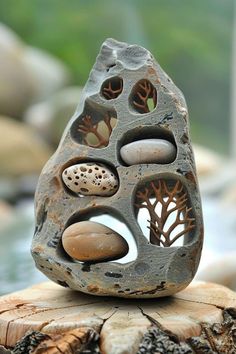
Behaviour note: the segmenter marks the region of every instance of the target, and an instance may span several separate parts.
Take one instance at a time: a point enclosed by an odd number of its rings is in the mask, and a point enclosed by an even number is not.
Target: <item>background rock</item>
[[[11,116],[20,117],[33,98],[35,93],[34,84],[25,64],[23,60],[24,50],[24,45],[14,33],[4,25],[0,24],[0,100],[0,114],[10,115]]]
[[[25,45],[15,33],[6,26],[0,23],[0,110],[0,114],[21,118],[22,114],[30,104],[44,99],[56,91],[67,85],[69,81],[69,72],[65,65],[59,60],[41,50],[31,47]]]
[[[48,145],[39,138],[32,129],[25,124],[15,121],[11,118],[0,116],[0,127],[1,125],[0,134],[0,177],[5,177],[9,176],[14,177],[18,177],[24,175],[35,174],[39,174],[43,166],[52,153]]]
[[[82,90],[82,88],[74,86],[76,87],[69,87],[62,90],[52,96],[47,100],[41,103],[36,104],[31,106],[25,113],[24,119],[28,123],[43,135],[47,140],[56,145],[57,145],[66,126],[70,118],[72,117],[79,102]]]
[[[222,256],[212,262],[207,266],[200,272],[198,273],[197,278],[197,279],[210,282],[221,284],[235,291],[236,291],[236,252],[227,252],[222,258]]]
[[[40,49],[28,46],[26,46],[24,52],[23,61],[34,83],[35,95],[34,100],[37,101],[47,99],[50,95],[59,90],[68,84],[70,80],[69,72],[65,65],[58,59],[54,57],[48,53]]]
[[[212,150],[210,149],[197,144],[194,144],[193,146],[196,164],[197,172],[199,176],[208,176],[218,172],[221,169],[223,161],[223,157],[216,153]]]
[[[13,220],[13,210],[14,210],[11,205],[7,203],[7,202],[0,199],[0,231]]]

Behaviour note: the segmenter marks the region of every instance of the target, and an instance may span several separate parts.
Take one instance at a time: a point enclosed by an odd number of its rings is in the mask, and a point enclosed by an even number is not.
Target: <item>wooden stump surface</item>
[[[180,348],[177,353],[236,353],[235,339],[232,333],[236,328],[236,293],[220,285],[200,282],[194,282],[184,290],[172,297],[164,298],[137,300],[92,296],[70,290],[59,286],[52,282],[45,282],[24,290],[0,297],[0,344],[5,347],[12,348],[19,342],[13,353],[43,353],[47,354],[66,353],[92,353],[115,354],[152,353],[176,353],[164,348]],[[215,351],[196,351],[201,343]],[[18,348],[25,348],[31,343],[31,351]],[[151,346],[160,351],[151,351]],[[161,352],[161,346],[165,349]]]

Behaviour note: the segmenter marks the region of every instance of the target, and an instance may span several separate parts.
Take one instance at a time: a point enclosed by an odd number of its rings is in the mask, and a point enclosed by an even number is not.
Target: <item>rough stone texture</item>
[[[36,227],[32,245],[32,254],[39,269],[55,282],[83,292],[98,295],[113,295],[123,297],[157,297],[171,295],[186,287],[194,277],[199,263],[203,238],[203,228],[201,208],[194,158],[189,138],[188,115],[183,95],[155,61],[151,54],[144,48],[108,39],[103,45],[83,92],[81,101],[74,115],[66,128],[58,148],[43,170],[39,182],[36,194]],[[93,215],[110,214],[126,223],[137,243],[138,258],[126,264],[115,262],[106,262],[93,264],[75,263],[62,251],[61,238],[65,227],[73,223],[88,219]],[[81,197],[71,195],[64,186],[61,175],[64,169],[74,164],[89,161],[108,164],[118,175],[120,184],[117,193],[107,198],[91,196]],[[127,167],[122,162],[120,156],[120,147],[133,141],[148,138],[158,138],[165,139],[173,143],[177,149],[176,160],[169,164],[140,164]],[[147,208],[150,215],[150,240],[145,237],[137,220],[137,214],[141,208]],[[166,231],[166,221],[172,211],[177,213],[172,225]],[[158,216],[154,210],[159,201],[162,206],[162,214]],[[176,247],[172,247],[177,239],[183,240],[183,245]],[[171,232],[179,226],[185,227],[172,236]],[[98,131],[101,120],[104,124],[104,132]],[[91,142],[88,134],[93,134],[97,141]],[[116,125],[111,125],[111,118],[116,118]]]

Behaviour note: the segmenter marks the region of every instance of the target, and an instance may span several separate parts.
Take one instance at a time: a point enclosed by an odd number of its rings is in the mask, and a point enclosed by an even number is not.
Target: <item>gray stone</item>
[[[176,156],[176,149],[174,145],[170,142],[166,140],[162,139],[145,139],[141,140],[135,141],[125,145],[121,148],[120,152],[122,160],[128,165],[140,164],[147,163],[158,163],[165,164],[173,162]]]
[[[194,158],[189,136],[188,112],[183,95],[156,62],[151,54],[144,48],[108,39],[103,45],[83,91],[79,106],[66,128],[56,152],[43,169],[36,192],[36,229],[32,244],[32,254],[38,268],[54,281],[76,290],[101,296],[106,295],[125,297],[144,298],[168,296],[185,288],[192,280],[196,272],[200,258],[203,239],[203,227],[201,205]],[[84,221],[88,221],[93,217],[107,214],[117,218],[129,228],[136,242],[138,253],[137,258],[127,263],[106,261],[89,264],[74,261],[64,251],[62,245],[62,234],[68,226]],[[106,164],[119,178],[119,187],[114,195],[105,197],[76,195],[70,192],[63,182],[62,175],[63,170],[76,164],[88,162]],[[142,139],[163,139],[176,146],[176,158],[170,163],[141,163],[129,166],[122,161],[120,151],[123,146]],[[120,230],[115,230],[123,235]],[[145,221],[139,224],[141,219]]]

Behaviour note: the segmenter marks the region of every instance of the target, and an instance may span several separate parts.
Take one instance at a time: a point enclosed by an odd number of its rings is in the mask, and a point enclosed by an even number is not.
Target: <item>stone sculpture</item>
[[[108,38],[104,43],[84,89],[80,103],[65,131],[58,148],[43,170],[39,180],[36,196],[36,227],[32,245],[32,254],[38,268],[52,280],[64,286],[87,293],[125,297],[159,297],[173,294],[183,289],[191,282],[197,270],[203,241],[203,226],[200,197],[198,189],[194,158],[189,137],[188,114],[183,95],[156,62],[150,52],[140,46],[123,43]],[[127,225],[132,234],[137,246],[138,254],[136,259],[127,263],[121,263],[119,259],[132,251],[120,231],[90,220],[92,217],[104,214],[111,215]],[[146,239],[137,218],[142,212],[146,212],[146,226],[150,232]]]

